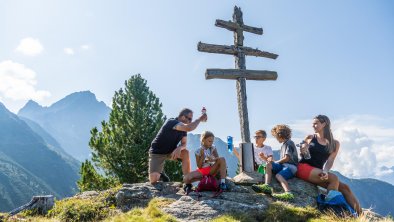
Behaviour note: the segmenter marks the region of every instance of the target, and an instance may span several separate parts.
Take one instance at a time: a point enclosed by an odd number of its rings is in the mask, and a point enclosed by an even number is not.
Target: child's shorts
[[[200,168],[196,169],[204,176],[206,176],[210,174],[211,168],[209,165],[208,167]]]
[[[287,167],[282,164],[277,163],[273,162],[272,163],[272,170],[273,174],[280,174],[284,179],[288,180],[294,177],[295,176],[289,167]]]

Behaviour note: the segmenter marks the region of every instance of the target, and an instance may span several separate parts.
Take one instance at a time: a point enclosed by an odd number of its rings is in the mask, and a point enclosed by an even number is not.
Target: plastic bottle
[[[204,106],[201,111],[202,115],[206,114],[206,108]],[[202,121],[205,122],[206,122],[206,120]]]
[[[233,137],[232,136],[228,136],[227,139],[227,147],[229,152],[232,153],[233,149]]]
[[[311,156],[309,150],[309,146],[307,143],[307,147],[305,151],[301,153],[303,157],[303,158],[307,160],[307,159],[311,159]],[[305,145],[305,141],[304,140],[299,144],[296,145],[301,148],[304,143]]]
[[[267,164],[263,163],[260,165],[259,166],[257,171],[261,174],[265,174],[265,171],[266,165]]]

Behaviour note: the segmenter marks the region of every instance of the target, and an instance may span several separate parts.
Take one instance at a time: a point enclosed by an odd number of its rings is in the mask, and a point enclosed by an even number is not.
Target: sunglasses
[[[254,136],[255,139],[261,138],[265,138],[262,136]]]
[[[192,120],[193,119],[187,116],[183,116],[191,122]]]

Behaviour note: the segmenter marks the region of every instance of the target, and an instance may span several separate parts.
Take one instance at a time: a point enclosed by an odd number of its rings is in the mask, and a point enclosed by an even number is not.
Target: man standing
[[[201,115],[199,118],[192,122],[193,117],[193,113],[191,109],[184,108],[179,114],[177,118],[171,118],[166,121],[159,131],[155,138],[152,142],[149,152],[149,179],[152,184],[157,182],[160,178],[164,167],[164,163],[166,159],[174,160],[181,159],[182,163],[182,167],[183,175],[187,175],[190,171],[190,163],[189,152],[186,148],[187,138],[187,132],[194,130],[198,126],[201,121],[207,121],[207,115],[205,114]]]

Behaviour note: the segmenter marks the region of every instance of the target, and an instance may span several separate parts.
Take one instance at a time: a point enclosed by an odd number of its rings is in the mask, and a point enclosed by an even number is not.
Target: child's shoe
[[[290,201],[294,200],[294,194],[290,191],[288,191],[283,193],[277,194],[273,194],[273,197],[277,198],[279,200],[286,201]]]
[[[192,188],[193,188],[192,184],[185,184],[183,188],[184,191],[187,196],[191,191],[192,193]]]
[[[271,186],[269,184],[265,184],[259,185],[254,184],[253,186],[252,184],[252,188],[255,192],[259,193],[272,194],[272,190],[273,190]]]
[[[219,187],[222,191],[228,191],[229,188],[228,187],[226,183],[221,183]]]

